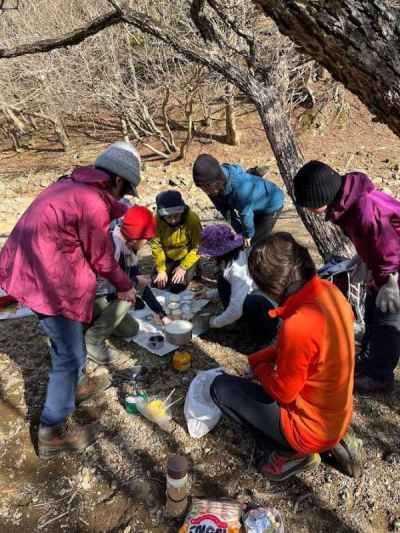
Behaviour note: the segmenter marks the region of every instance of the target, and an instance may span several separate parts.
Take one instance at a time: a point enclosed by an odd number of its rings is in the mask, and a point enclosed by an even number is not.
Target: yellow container
[[[188,352],[181,352],[177,351],[173,356],[172,361],[172,365],[174,369],[178,371],[183,372],[187,371],[190,367],[191,365],[192,355]]]

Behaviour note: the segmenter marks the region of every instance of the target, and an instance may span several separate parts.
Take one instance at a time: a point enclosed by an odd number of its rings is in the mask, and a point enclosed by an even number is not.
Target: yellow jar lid
[[[192,358],[191,354],[188,352],[177,352],[173,355],[172,362],[173,367],[177,370],[187,370],[190,366]]]

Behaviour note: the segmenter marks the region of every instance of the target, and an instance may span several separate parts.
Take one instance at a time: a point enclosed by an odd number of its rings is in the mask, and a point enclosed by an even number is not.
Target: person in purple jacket
[[[91,321],[96,289],[96,274],[106,279],[116,288],[117,298],[134,303],[136,294],[131,280],[114,259],[114,249],[109,233],[110,220],[121,217],[128,207],[119,201],[125,194],[134,194],[140,179],[140,157],[133,146],[125,142],[112,143],[97,159],[94,166],[78,167],[68,176],[63,177],[40,193],[16,224],[0,253],[0,287],[20,302],[34,311],[51,343],[51,368],[44,407],[41,414],[38,439],[40,456],[49,456],[63,451],[84,449],[94,438],[90,428],[70,428],[66,422],[67,417],[74,411],[76,405],[107,387],[106,380],[89,379],[84,372],[86,361],[86,350],[84,336],[84,324]]]
[[[377,190],[367,175],[360,172],[353,172],[342,176],[326,164],[318,161],[310,161],[301,168],[294,178],[294,192],[296,204],[317,213],[325,213],[327,219],[340,227],[353,243],[358,255],[353,259],[354,267],[353,276],[359,281],[368,280],[368,292],[366,301],[365,320],[366,329],[358,365],[355,386],[360,392],[369,393],[381,391],[390,391],[394,385],[394,372],[400,356],[400,296],[398,274],[400,266],[400,202],[388,195]]]

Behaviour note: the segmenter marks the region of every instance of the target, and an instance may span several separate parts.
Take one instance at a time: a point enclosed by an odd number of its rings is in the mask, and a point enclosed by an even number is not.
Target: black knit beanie
[[[342,177],[334,170],[330,166],[318,161],[308,161],[297,173],[294,179],[294,192],[296,204],[302,207],[311,208],[319,208],[333,202],[338,194],[342,184]]]
[[[163,192],[159,193],[156,198],[157,214],[162,217],[183,213],[186,209],[186,205],[179,191],[171,190]]]
[[[212,156],[208,154],[201,154],[196,160],[193,166],[193,179],[195,184],[200,187],[204,184],[210,183],[214,183],[218,181],[224,181],[225,177],[222,169],[218,161]]]

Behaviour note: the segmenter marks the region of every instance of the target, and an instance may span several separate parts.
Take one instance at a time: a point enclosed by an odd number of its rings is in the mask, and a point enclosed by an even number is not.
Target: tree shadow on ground
[[[145,419],[140,419],[140,426],[156,438],[163,455],[158,455],[157,449],[140,441],[138,434],[124,434],[125,421],[119,421],[117,427],[108,424],[107,408],[101,412],[83,404],[77,413],[77,419],[86,422],[96,421],[100,435],[92,449],[75,458],[55,458],[41,468],[41,480],[51,475],[55,484],[58,478],[49,472],[58,472],[60,476],[73,476],[78,472],[80,463],[94,468],[105,484],[111,487],[105,500],[96,505],[96,513],[104,517],[104,531],[117,531],[130,524],[134,525],[138,515],[147,528],[160,527],[150,531],[175,532],[181,520],[157,519],[157,513],[164,505],[165,473],[166,456],[173,453],[184,453],[191,461],[194,480],[192,495],[211,498],[232,497],[243,490],[243,477],[246,473],[249,490],[260,484],[253,462],[254,442],[251,436],[225,419],[201,441],[200,447],[192,449],[186,434],[186,425],[182,405],[174,409],[175,426],[171,433],[167,433]],[[0,331],[9,337],[3,348],[4,353],[21,368],[29,419],[37,420],[43,402],[49,363],[48,347],[34,317],[0,323]],[[178,374],[171,369],[169,356],[160,360],[133,345],[125,346],[126,350],[135,355],[138,363],[150,366],[148,386],[153,394],[165,396],[172,388],[176,388],[176,397],[184,395],[197,370],[218,367],[219,363],[196,342],[191,347],[193,355],[193,368],[186,374]],[[293,505],[298,501],[299,493],[311,493],[314,507],[313,513],[325,531],[356,531],[330,507],[320,500],[308,475],[305,482],[302,477],[278,486],[282,501]],[[68,518],[70,526],[77,531],[92,531],[79,522],[79,512],[74,510]],[[120,456],[130,467],[131,474],[127,476],[112,459]],[[120,494],[127,498],[118,506],[118,512],[112,515],[110,504],[115,505]],[[122,381],[116,383],[121,404],[123,398]],[[54,484],[49,486],[48,498],[54,498]],[[115,519],[115,525],[107,522],[108,514]],[[304,516],[294,520],[304,526]],[[278,493],[273,486],[270,490],[271,497]],[[8,394],[2,393],[9,402]],[[80,492],[76,501],[80,502]],[[15,416],[20,414],[17,408]],[[60,525],[56,523],[54,531]]]

